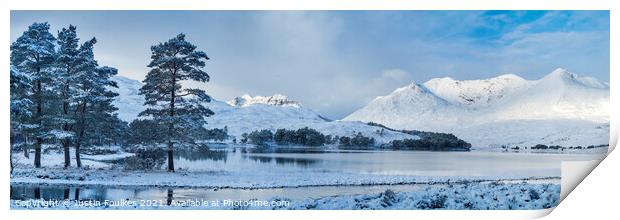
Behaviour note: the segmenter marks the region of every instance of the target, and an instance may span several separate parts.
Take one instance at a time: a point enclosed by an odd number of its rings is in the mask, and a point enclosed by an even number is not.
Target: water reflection
[[[200,149],[183,149],[179,150],[175,150],[175,159],[183,158],[189,161],[209,160],[216,161],[222,161],[226,162],[227,158],[227,153],[229,153],[225,150],[220,150]]]
[[[256,154],[269,153],[278,153],[301,154],[331,154],[335,153],[339,154],[344,153],[366,153],[369,151],[359,151],[359,149],[353,149],[353,151],[339,150],[328,150],[320,148],[314,147],[302,147],[298,146],[286,147],[264,147],[259,146],[251,148],[241,148],[241,153],[252,153]]]
[[[384,192],[387,188],[396,191],[412,191],[423,190],[431,185],[424,184],[402,185],[379,185],[357,186],[325,186],[306,188],[307,187],[260,189],[239,189],[227,188],[223,189],[203,188],[175,188],[141,187],[97,186],[92,186],[80,187],[65,185],[44,185],[44,186],[29,184],[12,184],[10,187],[10,199],[15,200],[41,199],[48,200],[103,201],[107,200],[112,201],[123,201],[158,200],[165,201],[165,205],[171,206],[175,201],[193,200],[197,199],[206,200],[250,200],[254,199],[263,200],[273,199],[275,197],[283,197],[295,200],[302,200],[308,198],[320,198],[328,196],[363,194]],[[72,196],[66,197],[67,190]],[[434,187],[443,187],[445,186],[432,185]],[[39,198],[35,198],[38,194]]]
[[[121,189],[98,187],[94,187],[82,188],[74,186],[58,185],[43,186],[31,185],[20,185],[11,185],[10,198],[14,200],[40,199],[47,200],[73,200],[77,201],[84,200],[102,201],[107,199],[110,200],[124,200],[138,197],[138,193],[141,189],[130,189],[132,188]],[[173,192],[170,188],[168,191],[168,200],[172,201],[172,196]]]
[[[165,203],[169,206],[170,206],[173,200],[173,193],[174,193],[172,189],[168,189],[167,192],[167,203]]]
[[[315,164],[319,162],[321,160],[316,159],[306,158],[294,158],[282,157],[262,156],[243,156],[244,160],[246,158],[253,161],[261,163],[268,164],[272,163],[275,160],[276,165],[290,165],[307,167]]]
[[[273,159],[272,157],[256,156],[245,156],[242,158],[247,158],[253,161],[255,161],[261,163],[271,163]]]
[[[65,188],[64,190],[63,199],[68,200],[66,199],[71,199],[69,198],[70,194],[70,190],[69,188]]]
[[[288,158],[276,157],[275,160],[276,164],[283,165],[291,164],[303,166],[309,166],[314,164],[318,162],[319,160],[314,159],[302,158]]]
[[[46,186],[24,185],[19,185],[15,186],[11,185],[10,190],[10,198],[22,200],[29,199],[59,200],[80,200],[80,187],[74,187],[64,186],[60,187],[56,186]],[[103,191],[101,192],[92,191],[92,192],[88,194],[94,195],[88,199],[99,199],[104,198]]]
[[[218,170],[219,171],[246,171],[251,169],[268,170],[274,170],[307,169],[318,166],[322,160],[318,155],[326,155],[325,153],[330,152],[330,154],[339,153],[324,150],[302,147],[282,147],[278,148],[270,147],[258,147],[254,148],[240,147],[234,147],[230,148],[191,149],[189,150],[178,149],[175,153],[176,164],[179,169],[198,172]]]

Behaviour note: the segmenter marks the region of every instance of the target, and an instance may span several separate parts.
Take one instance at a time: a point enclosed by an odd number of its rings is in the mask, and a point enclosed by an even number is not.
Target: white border
[[[617,29],[613,24],[619,24],[618,7],[612,0],[523,0],[519,1],[457,0],[436,0],[428,1],[400,0],[379,1],[375,0],[314,0],[277,0],[255,1],[230,0],[226,1],[200,0],[168,1],[158,0],[140,0],[122,1],[118,0],[84,1],[56,0],[52,1],[36,0],[25,0],[11,1],[5,0],[2,4],[1,25],[5,31],[1,38],[2,45],[0,50],[4,51],[0,60],[3,69],[8,70],[10,34],[7,30],[10,26],[10,10],[102,10],[106,9],[127,10],[287,10],[454,10],[518,10],[611,10],[611,39],[620,39]],[[1,183],[0,194],[3,198],[0,201],[3,219],[37,219],[41,220],[56,219],[80,219],[87,218],[91,220],[102,219],[110,220],[115,218],[132,219],[148,218],[153,219],[202,219],[206,218],[245,219],[265,218],[276,219],[289,219],[293,217],[297,219],[382,219],[388,217],[392,219],[409,219],[413,218],[434,219],[459,218],[468,219],[511,219],[536,218],[548,214],[550,210],[538,211],[396,211],[227,211],[164,211],[156,210],[134,211],[23,211],[9,210],[9,164],[5,161],[1,166],[0,173],[4,174],[5,179]],[[606,190],[598,188],[599,182],[613,182],[618,164],[617,155],[613,162],[603,164],[613,164],[598,168],[595,172],[597,181],[585,181],[578,189],[584,191],[588,190],[600,193]],[[3,128],[0,134],[5,154],[9,145],[9,87],[5,86],[0,96]],[[556,210],[565,212],[557,215],[568,217],[575,213],[607,213],[615,217],[613,210],[600,210],[595,206],[589,206],[591,210],[582,210],[579,205],[569,209],[563,209],[564,200]],[[618,90],[614,85],[620,85],[618,74],[610,74],[611,92],[611,112],[619,113]],[[612,118],[611,131],[611,145],[615,146],[618,139],[618,123],[620,119],[616,113]],[[615,195],[598,194],[598,196],[589,198],[599,200],[594,204],[617,203],[618,189]],[[611,40],[611,60],[618,60],[618,42]],[[618,73],[618,67],[616,62],[610,62],[611,73]],[[569,195],[571,202],[581,201],[584,193],[580,191],[581,197]],[[9,83],[9,74],[0,74],[0,81]],[[615,185],[605,184],[610,187]]]

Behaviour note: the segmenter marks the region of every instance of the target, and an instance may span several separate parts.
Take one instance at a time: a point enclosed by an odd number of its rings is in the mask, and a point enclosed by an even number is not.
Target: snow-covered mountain
[[[514,74],[507,74],[492,78],[483,80],[470,80],[462,81],[453,79],[448,77],[444,78],[439,78],[431,79],[423,85],[438,96],[452,103],[458,103],[472,107],[485,107],[490,105],[499,100],[505,96],[510,94],[523,88],[528,84],[528,81]]]
[[[384,143],[396,139],[402,139],[409,138],[416,139],[419,137],[398,132],[384,132],[380,136],[377,131],[382,129],[361,122],[341,121],[331,121],[323,117],[314,111],[304,107],[299,103],[289,99],[285,96],[281,95],[267,96],[258,96],[252,97],[247,94],[242,97],[238,97],[226,103],[221,101],[215,100],[205,105],[212,109],[216,113],[207,119],[208,123],[206,128],[220,128],[227,127],[229,135],[239,138],[244,133],[249,133],[256,130],[267,129],[274,131],[279,128],[292,129],[297,129],[305,127],[313,128],[325,134],[341,136],[353,136],[359,132],[367,136],[373,137],[379,142]]]
[[[314,111],[304,107],[298,102],[290,99],[283,95],[277,94],[272,96],[256,96],[244,95],[226,102],[215,99],[204,105],[210,108],[215,114],[207,119],[207,129],[227,127],[229,135],[239,139],[243,133],[249,133],[256,130],[267,129],[274,131],[279,128],[296,129],[307,127],[313,128],[327,135],[352,136],[360,132],[366,136],[374,137],[380,143],[385,143],[397,139],[416,139],[420,137],[399,132],[385,131],[379,133],[380,128],[360,122],[342,121],[332,121],[325,118]],[[117,82],[120,88],[114,90],[119,93],[119,97],[114,101],[114,105],[119,108],[119,118],[131,123],[143,109],[144,98],[139,94],[139,90],[142,85],[139,81],[116,75],[113,80]]]
[[[301,104],[296,101],[291,100],[286,96],[278,94],[271,96],[255,96],[253,97],[247,94],[243,95],[243,96],[235,98],[226,103],[232,106],[242,107],[246,107],[255,104],[263,104],[276,106],[291,107],[295,107],[300,108]]]
[[[118,88],[112,88],[110,89],[120,95],[114,99],[113,105],[118,108],[118,115],[120,119],[129,122],[133,121],[141,111],[145,109],[143,105],[145,101],[143,96],[139,95],[139,90],[143,85],[140,81],[132,79],[122,76],[116,75],[111,79],[117,83]]]
[[[453,133],[478,148],[505,146],[529,146],[537,144],[572,146],[582,146],[607,144],[609,137],[609,85],[590,77],[582,77],[562,69],[558,69],[538,80],[527,80],[512,74],[508,74],[484,80],[457,80],[450,78],[439,78],[430,80],[422,85],[416,83],[397,89],[389,95],[378,97],[367,105],[343,119],[349,121],[376,122],[396,129],[410,129]]]

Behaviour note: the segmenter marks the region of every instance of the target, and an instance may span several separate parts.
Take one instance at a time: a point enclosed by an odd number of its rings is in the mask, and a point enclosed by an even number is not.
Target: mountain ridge
[[[609,85],[593,78],[580,76],[563,69],[558,69],[537,80],[526,80],[514,74],[505,74],[487,79],[475,80],[458,80],[448,77],[432,79],[424,83],[413,82],[384,96],[378,96],[367,105],[341,120],[332,121],[284,95],[260,96],[243,95],[228,101],[213,100],[204,104],[213,110],[216,114],[208,119],[207,128],[220,128],[227,127],[231,135],[237,138],[242,134],[262,129],[274,130],[279,128],[294,129],[309,127],[329,134],[343,136],[352,136],[360,132],[365,135],[375,137],[381,144],[400,138],[420,138],[395,132],[379,136],[375,127],[367,126],[366,122],[373,122],[397,129],[451,133],[471,143],[476,148],[496,148],[502,146],[525,146],[538,144],[580,146],[607,144],[609,135]],[[112,89],[120,94],[113,104],[119,108],[119,118],[131,122],[143,109],[144,98],[139,95],[140,82],[121,76],[116,76],[112,79],[119,83],[119,88]]]
[[[349,121],[374,122],[396,129],[410,129],[452,133],[482,147],[542,142],[548,144],[583,145],[590,141],[587,137],[572,141],[570,135],[582,130],[592,129],[609,124],[609,89],[608,85],[593,78],[580,76],[559,68],[537,80],[526,80],[514,74],[506,74],[487,79],[475,80],[456,80],[448,77],[432,79],[420,85],[420,91],[430,91],[425,94],[409,90],[411,84],[397,89],[385,96],[380,96],[342,120]],[[494,126],[510,127],[512,121],[515,129],[495,128],[499,131],[510,132],[512,136],[521,136],[508,144],[498,139],[476,137],[476,131],[481,130],[490,131],[485,135],[493,135]],[[574,128],[560,138],[548,141],[553,138],[542,139],[551,132],[562,131],[562,126]],[[602,131],[593,135],[592,144],[604,144],[608,141]],[[431,102],[418,102],[432,96],[445,101],[444,105],[437,105],[439,101]],[[538,130],[538,135],[527,132],[531,137],[518,134],[521,130]],[[535,126],[543,124],[549,131],[539,130]],[[496,133],[501,137],[507,134]]]
[[[202,104],[216,113],[207,119],[206,129],[222,128],[226,127],[231,138],[227,141],[241,140],[242,134],[264,129],[275,131],[282,128],[292,130],[308,127],[315,129],[327,135],[352,137],[360,133],[367,137],[373,137],[379,143],[387,143],[392,140],[413,139],[419,139],[420,136],[391,131],[377,132],[381,129],[362,122],[334,121],[327,119],[311,109],[305,107],[300,103],[280,94],[269,96],[251,96],[246,94],[226,102],[215,99]],[[112,103],[119,108],[119,116],[123,121],[132,122],[143,109],[144,98],[138,93],[142,84],[138,81],[121,76],[116,76],[112,79],[119,84],[119,88],[112,88],[121,95]]]

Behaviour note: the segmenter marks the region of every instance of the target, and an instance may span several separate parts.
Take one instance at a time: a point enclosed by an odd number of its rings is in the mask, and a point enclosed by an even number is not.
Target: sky
[[[395,89],[416,82],[422,83],[435,77],[450,77],[462,80],[487,78],[511,72],[530,80],[541,78],[557,68],[564,68],[574,73],[591,76],[605,82],[609,82],[609,27],[609,11],[11,11],[11,43],[33,22],[49,22],[53,33],[70,24],[76,25],[81,42],[96,36],[95,55],[100,64],[117,68],[120,75],[142,81],[149,69],[146,65],[150,62],[150,46],[174,37],[179,33],[185,33],[187,39],[210,57],[205,68],[212,80],[205,84],[187,83],[186,86],[204,88],[213,98],[225,101],[244,94],[263,95],[283,94],[331,119],[341,119],[379,96],[388,94]]]

